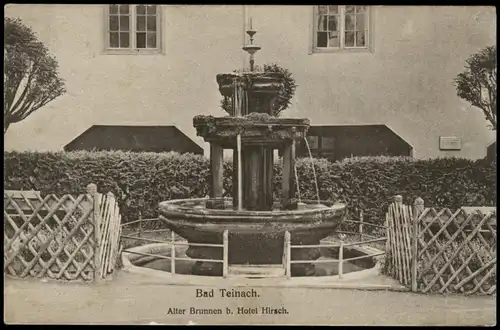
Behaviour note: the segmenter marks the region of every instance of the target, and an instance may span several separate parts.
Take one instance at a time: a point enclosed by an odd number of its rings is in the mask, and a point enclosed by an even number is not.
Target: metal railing
[[[373,243],[386,241],[388,237],[376,237],[363,232],[364,226],[371,226],[377,228],[386,228],[382,226],[364,222],[361,216],[360,221],[346,220],[342,223],[358,224],[359,232],[355,232],[339,230],[340,238],[340,242],[323,241],[319,244],[313,245],[292,245],[290,232],[286,231],[284,237],[283,267],[285,268],[285,278],[291,278],[291,264],[318,263],[338,263],[338,275],[341,279],[343,275],[343,266],[345,262],[385,255],[385,251],[381,252],[348,258],[344,258],[344,248],[351,246],[358,246],[367,245]],[[147,222],[156,221],[160,218],[153,218],[149,219],[140,219],[123,224],[122,227],[138,224],[139,230],[128,235],[121,234],[121,239],[130,239],[153,243],[164,243],[170,245],[170,256],[133,251],[128,248],[121,251],[127,253],[160,258],[170,260],[171,264],[171,274],[175,276],[175,261],[178,260],[222,263],[223,267],[223,277],[227,277],[229,269],[228,251],[229,231],[224,229],[223,235],[222,244],[192,243],[177,240],[174,232],[168,229],[144,230],[142,223]],[[175,248],[179,246],[192,246],[215,247],[223,249],[223,259],[211,259],[191,258],[177,257]],[[291,260],[291,253],[292,249],[300,249],[303,248],[339,248],[338,259],[324,257],[320,260]],[[161,240],[143,237],[142,235],[148,233],[159,233],[162,232],[170,232],[170,240]],[[352,242],[345,242],[346,234],[359,235],[360,241]],[[365,237],[371,238],[365,241]]]
[[[164,243],[170,245],[170,255],[168,256],[135,251],[131,251],[128,247],[121,252],[139,255],[155,257],[161,259],[165,259],[170,260],[170,273],[175,276],[176,273],[176,266],[175,264],[176,260],[195,261],[205,262],[222,263],[223,265],[223,277],[227,277],[228,269],[228,230],[223,231],[223,240],[222,244],[196,243],[190,243],[186,241],[181,241],[177,240],[174,232],[169,229],[149,230],[143,230],[142,225],[143,222],[149,222],[159,220],[159,218],[153,218],[149,219],[141,219],[129,222],[121,226],[123,227],[137,223],[139,224],[139,231],[126,235],[122,234],[120,239],[130,239],[147,242],[156,243]],[[193,246],[214,247],[223,249],[223,259],[211,259],[191,258],[177,257],[175,248],[179,246]],[[161,240],[142,237],[141,236],[146,233],[157,233],[160,232],[170,232],[170,240]]]
[[[338,263],[338,275],[341,279],[343,275],[343,265],[346,262],[379,256],[386,254],[385,250],[382,252],[348,258],[344,258],[344,247],[367,245],[373,243],[386,241],[388,237],[382,237],[378,238],[374,236],[363,233],[363,226],[372,226],[376,228],[386,228],[383,226],[367,223],[363,221],[363,217],[361,212],[360,221],[344,220],[343,223],[359,224],[359,233],[340,230],[336,232],[339,233],[340,242],[323,241],[321,244],[311,245],[291,245],[291,233],[286,230],[285,235],[284,259],[285,261],[285,274],[287,278],[291,278],[291,264],[318,263]],[[303,248],[339,248],[338,259],[324,257],[320,260],[291,260],[291,253],[292,249],[300,249]],[[346,234],[352,234],[359,235],[360,241],[346,243],[344,240],[346,238]],[[363,237],[368,237],[371,239],[365,240]]]
[[[337,233],[350,234],[355,235],[359,235],[359,238],[360,242],[363,242],[365,237],[372,238],[380,238],[372,235],[370,235],[364,232],[365,226],[372,227],[370,228],[375,228],[384,229],[384,234],[386,230],[386,226],[382,225],[378,225],[364,221],[364,214],[362,210],[359,213],[359,221],[353,220],[344,220],[341,225],[348,224],[357,224],[358,230],[358,232],[348,231],[338,230]]]

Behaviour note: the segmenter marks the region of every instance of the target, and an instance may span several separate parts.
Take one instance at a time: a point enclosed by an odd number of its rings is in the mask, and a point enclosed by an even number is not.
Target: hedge
[[[59,195],[84,193],[88,183],[96,183],[100,192],[112,192],[118,197],[123,222],[135,220],[141,214],[143,218],[157,217],[158,202],[171,199],[205,197],[209,190],[209,160],[199,155],[170,153],[92,152],[32,152],[4,152],[4,189],[21,190],[38,190],[44,194],[53,193]],[[476,161],[460,158],[442,158],[422,160],[400,157],[360,157],[333,163],[324,159],[313,159],[318,181],[320,199],[347,202],[350,214],[356,214],[362,208],[368,222],[383,223],[388,205],[396,194],[402,195],[407,203],[411,203],[419,196],[424,199],[426,206],[457,208],[464,205],[496,206],[496,162]],[[317,199],[310,158],[297,159],[297,169],[301,199]],[[227,161],[224,165],[224,188],[228,197],[232,194],[231,185],[232,163]],[[281,174],[280,163],[275,163],[275,198],[279,197]]]

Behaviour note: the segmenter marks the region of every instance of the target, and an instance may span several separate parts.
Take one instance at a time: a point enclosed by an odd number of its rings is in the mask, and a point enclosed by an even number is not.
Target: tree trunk
[[[10,125],[10,122],[4,118],[4,135],[5,135]]]

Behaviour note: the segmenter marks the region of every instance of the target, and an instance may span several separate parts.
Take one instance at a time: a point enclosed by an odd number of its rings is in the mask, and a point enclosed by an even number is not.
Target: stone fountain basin
[[[334,233],[344,218],[346,208],[345,204],[334,204],[326,202],[320,203],[308,201],[300,204],[296,210],[280,210],[276,203],[276,209],[271,211],[259,211],[237,210],[233,209],[232,199],[228,198],[224,199],[224,209],[210,209],[205,206],[215,200],[206,198],[164,201],[159,204],[160,219],[171,229],[190,243],[222,244],[223,232],[227,229],[229,233],[229,263],[272,264],[281,263],[284,249],[284,236],[286,231],[290,232],[292,245],[314,245],[319,244],[320,240]],[[213,259],[222,259],[222,249],[215,247],[206,247],[190,246],[186,254],[192,258]],[[313,248],[292,249],[292,259],[311,260],[317,259],[320,255],[319,249]]]
[[[251,92],[276,94],[282,87],[283,74],[276,72],[247,72],[237,73],[234,72],[230,73],[222,73],[217,75],[216,78],[219,88],[220,93],[225,96],[230,97],[234,91],[235,78],[240,82],[242,77],[247,77],[247,82],[251,82],[248,87]]]

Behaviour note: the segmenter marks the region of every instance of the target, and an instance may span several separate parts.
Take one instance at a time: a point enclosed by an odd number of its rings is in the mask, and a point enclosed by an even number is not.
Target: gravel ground
[[[140,275],[120,272],[113,281],[96,285],[44,282],[37,280],[17,280],[6,278],[4,283],[4,323],[69,324],[270,324],[362,325],[496,325],[496,297],[433,296],[399,292],[346,290],[344,289],[256,288],[259,298],[221,298],[215,288],[215,298],[195,298],[196,289],[210,290],[210,287],[201,288],[186,286],[171,286],[151,281]],[[261,309],[266,306],[277,309],[284,307],[289,314],[273,315],[237,315],[237,307]],[[189,315],[190,307],[199,308],[219,308],[225,311],[223,315]],[[169,308],[186,309],[185,315],[168,314]],[[225,314],[226,308],[231,308],[234,314]]]

